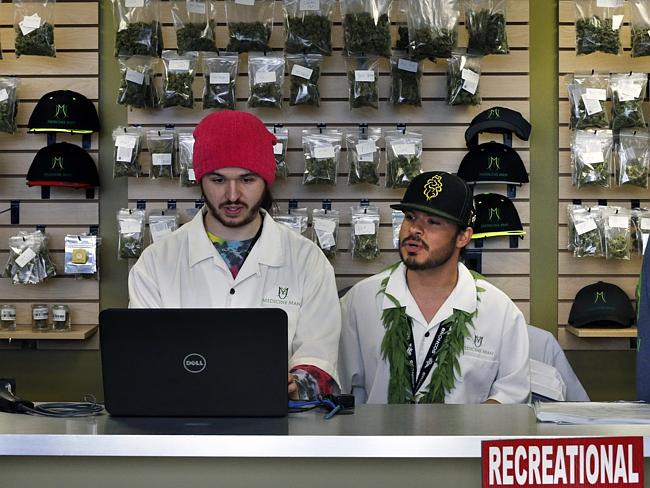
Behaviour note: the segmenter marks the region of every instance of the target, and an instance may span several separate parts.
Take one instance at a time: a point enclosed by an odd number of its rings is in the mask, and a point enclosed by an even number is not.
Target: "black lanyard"
[[[438,353],[453,323],[450,321],[444,321],[440,324],[437,332],[426,355],[420,372],[417,375],[417,363],[413,333],[413,328],[411,318],[408,318],[409,326],[409,345],[407,352],[410,367],[411,387],[413,398],[415,399],[417,393],[422,386],[426,378],[430,373],[437,358]]]

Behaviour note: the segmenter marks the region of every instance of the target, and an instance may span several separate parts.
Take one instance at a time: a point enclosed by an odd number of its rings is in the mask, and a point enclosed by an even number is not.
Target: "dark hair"
[[[260,207],[270,213],[272,213],[272,209],[275,207],[275,202],[271,193],[269,186],[265,182],[265,187]]]

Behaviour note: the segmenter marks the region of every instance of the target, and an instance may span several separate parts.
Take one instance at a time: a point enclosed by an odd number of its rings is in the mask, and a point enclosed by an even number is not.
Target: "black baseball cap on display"
[[[457,175],[470,184],[483,183],[494,183],[521,184],[529,182],[528,174],[521,158],[515,150],[506,145],[492,141],[472,147],[462,160]]]
[[[400,203],[391,205],[393,209],[405,211],[419,211],[439,216],[462,226],[471,226],[474,217],[472,194],[472,188],[464,181],[455,175],[440,171],[433,171],[420,174],[411,181]]]
[[[531,127],[530,123],[517,111],[503,107],[493,107],[482,112],[473,119],[465,133],[466,146],[470,147],[478,144],[478,134],[482,132],[495,133],[501,134],[506,133],[514,133],[521,139],[526,141],[530,138]]]
[[[99,186],[99,178],[96,165],[90,155],[80,147],[73,144],[63,142],[46,146],[39,150],[32,162],[27,175],[27,186],[52,186],[82,188],[93,188]]]
[[[584,287],[578,291],[571,308],[568,320],[569,324],[575,327],[629,327],[634,323],[635,313],[629,297],[620,287],[611,283],[601,281]]]
[[[87,134],[99,131],[100,126],[97,112],[94,104],[81,94],[70,90],[56,90],[42,96],[31,114],[28,124],[29,132],[37,132],[48,133],[57,132]]]
[[[471,239],[479,239],[500,236],[519,236],[523,237],[526,233],[523,229],[519,215],[512,201],[503,195],[491,193],[478,194],[474,198],[474,205],[476,213],[476,220],[473,226],[474,232]]]

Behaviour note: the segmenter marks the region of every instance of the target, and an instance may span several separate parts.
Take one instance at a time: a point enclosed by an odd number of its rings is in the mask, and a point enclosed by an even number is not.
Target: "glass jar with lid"
[[[16,309],[15,305],[7,304],[2,304],[0,307],[0,330],[6,331],[9,330],[16,330]]]
[[[70,314],[68,305],[61,304],[59,305],[52,305],[52,326],[54,331],[67,331],[71,330]]]
[[[32,304],[32,330],[35,332],[41,332],[50,330],[49,319],[49,310],[47,304]]]

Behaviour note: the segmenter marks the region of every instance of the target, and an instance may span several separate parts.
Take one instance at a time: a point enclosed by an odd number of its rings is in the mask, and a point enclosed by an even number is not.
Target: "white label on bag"
[[[283,143],[279,142],[275,144],[274,144],[273,148],[274,152],[274,155],[282,155],[283,153]]]
[[[578,235],[582,235],[586,233],[594,230],[597,229],[597,225],[595,221],[596,220],[590,219],[587,220],[579,223],[575,225],[575,228]]]
[[[212,72],[214,73],[210,73],[210,76],[209,83],[215,85],[229,84],[230,82],[230,73],[222,73]]]
[[[320,0],[300,0],[299,7],[300,11],[316,11],[320,10],[319,1]]]
[[[629,80],[625,80],[620,83],[618,91],[619,99],[622,101],[628,101],[636,99],[641,97],[642,85],[641,83],[636,83]]]
[[[468,92],[473,95],[475,94],[478,88],[478,83],[471,80],[464,80],[462,87],[462,89]]]
[[[4,102],[4,101],[8,100],[9,96],[7,91],[6,89],[2,89],[1,91],[0,89],[0,102]]]
[[[588,115],[593,115],[602,112],[603,110],[599,100],[587,98],[583,95],[583,101]]]
[[[191,181],[196,181],[195,172],[196,171],[192,169],[188,169],[188,179]]]
[[[15,310],[4,309],[0,311],[0,320],[4,321],[15,320],[16,318],[16,314]]]
[[[334,236],[332,233],[316,230],[316,235],[321,249],[328,250],[333,247],[336,243]]]
[[[624,15],[613,15],[612,18],[612,29],[615,31],[619,30],[624,18]]]
[[[585,165],[590,165],[598,164],[604,162],[604,157],[602,151],[597,151],[593,152],[586,152],[582,154],[582,159]]]
[[[314,218],[313,224],[316,231],[320,231],[328,233],[334,233],[336,226],[336,221],[329,219],[318,218]]]
[[[28,16],[24,16],[22,21],[22,25],[26,28],[33,29],[31,30],[38,29],[41,25],[41,19],[39,15],[37,14],[33,14],[35,15]]]
[[[401,57],[398,61],[398,69],[401,70],[410,72],[417,73],[418,69],[418,63],[414,61],[412,61],[405,59],[401,59]]]
[[[19,26],[24,37],[25,36],[26,36],[35,30],[37,29],[27,27],[24,25],[22,21],[20,23],[19,21]]]
[[[597,0],[597,7],[602,8],[611,8],[622,7],[624,3],[624,0]]]
[[[313,151],[315,159],[330,159],[335,157],[335,151],[334,146],[328,145],[315,146]]]
[[[128,220],[120,221],[120,234],[133,234],[141,232],[141,226],[140,222],[132,219]]]
[[[360,142],[356,144],[356,150],[359,155],[373,154],[377,150],[376,145],[374,140],[366,140]]]
[[[255,0],[235,0],[235,3],[240,5],[253,6],[254,6],[255,2]]]
[[[629,228],[629,220],[627,217],[619,216],[610,216],[608,220],[609,227],[612,228],[616,228],[625,229]]]
[[[650,230],[650,218],[641,218],[641,223],[640,225],[642,230]]]
[[[132,153],[133,149],[129,147],[122,146],[118,146],[117,149],[116,160],[119,162],[130,162],[131,160]]]
[[[463,69],[461,73],[461,77],[462,79],[476,82],[478,84],[480,77],[478,74],[473,71],[469,69],[465,68],[466,69]]]
[[[258,71],[255,76],[255,84],[270,83],[275,83],[276,81],[276,73],[273,71]]]
[[[358,157],[358,161],[361,162],[374,162],[374,153],[368,153],[366,154],[359,154]]]
[[[590,88],[586,88],[585,92],[582,96],[583,100],[586,99],[590,99],[597,100],[606,101],[606,90],[604,89]]]
[[[140,8],[144,7],[144,0],[125,0],[125,7],[130,8]]]
[[[171,229],[167,226],[166,222],[156,222],[150,224],[150,232],[153,243],[154,242],[162,237],[166,235],[171,234]]]
[[[303,66],[294,63],[291,73],[292,76],[296,76],[309,80],[313,74],[313,70]]]
[[[172,157],[171,153],[154,153],[156,154],[152,154],[152,164],[155,166],[160,166],[171,165],[172,163]]]
[[[355,70],[355,81],[358,82],[374,82],[375,80],[375,74],[374,70]]]
[[[188,60],[177,59],[173,59],[169,61],[169,70],[172,71],[189,71],[190,67],[190,61]]]
[[[355,235],[359,236],[360,235],[371,235],[375,234],[375,224],[372,222],[366,222],[360,221],[355,224],[354,229]]]
[[[128,135],[117,135],[115,142],[115,146],[120,147],[131,148],[135,148],[138,139],[136,136]]]
[[[65,322],[66,320],[66,311],[63,309],[57,309],[53,310],[53,321],[61,322]]]
[[[23,267],[31,261],[36,255],[36,253],[30,248],[26,248],[15,261],[15,262],[18,266],[22,268]]]
[[[187,8],[188,12],[198,14],[205,14],[206,12],[206,4],[202,2],[192,1],[188,1],[187,4]]]
[[[393,150],[396,156],[403,155],[415,155],[416,151],[415,148],[415,144],[411,143],[405,143],[401,144],[392,144]]]
[[[133,70],[127,69],[125,79],[128,81],[141,85],[144,83],[144,74]]]
[[[33,309],[32,314],[34,320],[44,320],[48,319],[49,315],[49,311],[47,307],[40,307],[42,308],[37,308]]]

